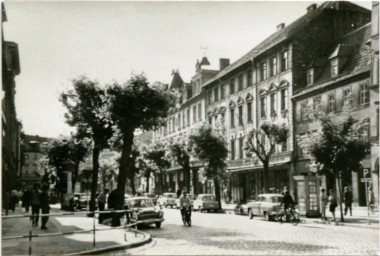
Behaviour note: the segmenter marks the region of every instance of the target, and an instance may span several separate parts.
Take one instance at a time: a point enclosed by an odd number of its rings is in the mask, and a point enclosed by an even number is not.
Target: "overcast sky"
[[[103,83],[107,83],[116,80],[120,82],[126,81],[132,72],[144,72],[150,82],[159,81],[166,83],[171,82],[171,69],[178,69],[184,81],[188,82],[195,71],[196,60],[206,54],[213,67],[218,68],[219,58],[231,58],[231,63],[246,53],[275,31],[277,25],[283,22],[287,25],[306,13],[306,8],[314,2],[55,2],[37,2],[5,1],[5,5],[8,21],[4,23],[4,40],[16,42],[19,46],[21,73],[16,78],[16,109],[18,117],[22,122],[24,131],[28,134],[52,137],[56,137],[61,134],[68,134],[71,129],[64,122],[64,109],[58,99],[58,94],[70,84],[70,80],[84,74]],[[371,2],[355,2],[360,5],[370,9]]]

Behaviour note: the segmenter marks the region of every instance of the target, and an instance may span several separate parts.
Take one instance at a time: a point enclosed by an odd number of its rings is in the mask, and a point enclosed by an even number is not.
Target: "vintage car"
[[[162,195],[158,198],[157,202],[159,206],[168,207],[166,206],[171,206],[172,209],[174,205],[175,207],[176,205],[176,197],[177,199],[176,193],[163,193],[163,195]]]
[[[196,200],[193,201],[193,209],[195,210],[199,210],[200,212],[204,211],[204,210],[208,212],[212,210],[212,211],[216,211],[219,210],[219,204],[215,197],[211,194],[199,194]]]
[[[132,210],[132,212],[129,216],[130,223],[135,223],[139,221],[144,221],[143,224],[148,225],[155,224],[157,228],[161,228],[161,224],[164,220],[164,213],[159,207],[155,207],[151,199],[150,198],[141,196],[142,197],[133,197],[126,199],[125,208]]]
[[[74,196],[74,207],[78,210],[87,210],[87,206],[89,206],[90,201],[91,197],[90,193],[75,193]],[[98,206],[97,199],[95,199],[95,203],[96,209]]]
[[[281,210],[281,204],[283,196],[282,194],[259,194],[256,201],[253,201],[247,204],[248,208],[248,214],[251,220],[254,216],[264,216],[266,221],[272,220],[274,216],[276,216],[277,212]]]
[[[144,193],[144,196],[149,197],[153,202],[155,206],[157,203],[157,196],[155,194],[151,193]]]
[[[193,206],[193,201],[195,200],[196,196],[193,194],[187,194],[187,196],[190,200],[192,209],[194,209]],[[178,209],[180,208],[180,204],[179,199],[180,198],[176,199],[176,208]]]

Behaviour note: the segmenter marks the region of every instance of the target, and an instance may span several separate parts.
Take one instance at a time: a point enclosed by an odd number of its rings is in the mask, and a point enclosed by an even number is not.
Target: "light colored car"
[[[164,220],[163,215],[164,217],[164,213],[159,207],[155,207],[152,200],[150,198],[146,197],[131,197],[125,200],[125,207],[134,211],[130,216],[129,221],[130,219],[130,223],[134,223],[138,221],[144,221],[146,225],[155,224],[157,228],[161,228],[161,224]]]
[[[194,210],[199,210],[200,212],[204,211],[204,210],[208,212],[212,210],[212,211],[216,211],[219,210],[219,204],[215,197],[211,194],[199,194],[196,200],[193,201],[193,206]]]
[[[155,194],[151,193],[144,193],[144,196],[149,197],[153,202],[155,206],[157,203],[157,196]]]
[[[272,220],[273,218],[281,208],[281,204],[283,196],[282,194],[260,194],[259,196],[258,194],[258,199],[247,204],[248,208],[248,214],[251,220],[254,216],[264,216],[267,221]]]
[[[176,200],[177,198],[176,193],[163,193],[163,195],[159,196],[158,200],[157,201],[158,205],[165,207],[170,206],[171,206],[172,209],[175,205],[176,207]]]
[[[237,204],[234,209],[234,213],[237,215],[248,215],[248,204],[253,202],[255,201],[251,200],[244,204]]]
[[[190,200],[191,204],[191,208],[194,209],[193,204],[194,199],[195,201],[196,195],[192,194],[187,194],[187,196]],[[176,206],[178,210],[180,207],[179,197],[178,199],[177,197],[176,202]]]

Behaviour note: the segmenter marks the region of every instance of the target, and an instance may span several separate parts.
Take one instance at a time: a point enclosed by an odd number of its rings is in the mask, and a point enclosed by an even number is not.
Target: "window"
[[[351,106],[349,105],[352,105],[351,90],[352,89],[346,89],[344,90],[343,91],[343,106],[347,105]]]
[[[283,142],[281,145],[282,149],[281,150],[282,152],[286,152],[288,150],[287,147],[287,141]]]
[[[187,126],[190,126],[190,109],[187,109]]]
[[[224,124],[225,120],[225,113],[222,113],[221,116],[221,123]]]
[[[272,93],[270,96],[271,104],[270,108],[270,112],[271,116],[276,114],[277,104],[277,98],[275,93]]]
[[[235,120],[234,115],[234,109],[232,109],[234,108],[230,109],[230,113],[231,123],[230,121],[231,128],[234,128],[235,127],[234,122],[234,118]]]
[[[262,96],[260,100],[261,112],[261,117],[264,118],[266,117],[266,98],[264,95],[263,98]]]
[[[252,122],[252,102],[248,102],[247,105],[247,120],[248,122]]]
[[[307,85],[310,85],[314,83],[314,69],[309,69],[307,72]]]
[[[316,96],[318,97],[314,97],[313,100],[313,108],[314,110],[318,109],[321,105],[321,96]]]
[[[331,76],[334,77],[338,75],[338,59],[336,58],[332,60],[331,61]]]
[[[236,140],[232,139],[231,138],[230,145],[231,149],[230,147],[231,153],[231,160],[234,160],[235,158],[235,141]]]
[[[181,114],[178,114],[178,130],[182,129],[181,128]]]
[[[333,93],[334,94],[329,94],[328,97],[328,113],[336,112],[335,111],[335,94]]]
[[[282,111],[286,109],[287,107],[287,91],[288,90],[285,89],[281,90],[281,109]]]
[[[218,124],[217,123],[218,116],[216,114],[214,117],[214,125]]]
[[[247,72],[247,87],[251,86],[252,84],[252,71],[250,68]]]
[[[230,91],[230,94],[233,94],[235,92],[235,88],[234,79],[231,79],[230,82],[230,89],[229,87]]]
[[[266,62],[262,62],[260,66],[260,69],[261,81],[265,80],[267,77],[267,66]]]
[[[197,114],[196,109],[196,105],[194,105],[193,108],[193,123],[196,122],[196,112]]]
[[[305,101],[301,103],[301,121],[304,121],[308,119],[308,103],[309,102]]]
[[[217,102],[219,99],[219,90],[217,89],[219,89],[217,85],[214,89],[214,102]]]
[[[186,126],[185,113],[184,111],[182,115],[183,124],[183,128]]]
[[[288,68],[288,51],[284,51],[283,53],[282,51],[281,58],[281,72],[287,70]]]
[[[361,84],[360,87],[360,105],[364,104],[369,103],[369,97],[368,84]]]
[[[198,120],[201,121],[202,119],[202,109],[201,105],[203,104],[199,103],[198,106]]]
[[[224,99],[226,94],[225,95],[225,91],[226,85],[224,84],[222,85],[221,86],[221,97],[219,98]]]
[[[271,60],[271,76],[273,76],[277,74],[277,58],[275,57],[274,56]]]
[[[243,74],[239,75],[238,80],[238,89],[239,91],[243,90],[243,75],[241,75]]]
[[[243,125],[243,105],[240,105],[239,108],[239,125]]]
[[[212,90],[209,90],[208,93],[208,101],[211,105],[212,101]]]
[[[243,146],[244,138],[242,137],[240,138],[239,139],[239,159],[243,159],[243,152],[244,144]]]
[[[209,125],[212,125],[212,117],[209,117]]]

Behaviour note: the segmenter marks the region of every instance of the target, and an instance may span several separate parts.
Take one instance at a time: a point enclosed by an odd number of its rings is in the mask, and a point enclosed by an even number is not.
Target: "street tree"
[[[99,162],[99,155],[102,150],[108,147],[108,141],[113,134],[112,123],[110,120],[108,113],[108,101],[105,90],[99,86],[98,81],[93,81],[85,77],[81,77],[72,81],[73,88],[61,93],[60,100],[67,110],[65,114],[66,122],[71,126],[76,127],[78,139],[82,139],[87,138],[91,140],[93,144],[92,151],[92,160],[93,164],[90,206],[90,211],[94,211],[96,209],[95,202],[98,182]]]
[[[304,155],[309,157],[311,170],[319,175],[332,175],[338,185],[341,220],[344,221],[342,204],[343,194],[343,190],[342,181],[350,177],[352,172],[356,172],[362,169],[361,161],[365,158],[370,145],[368,141],[368,134],[365,133],[368,131],[368,120],[356,121],[347,111],[343,111],[339,117],[331,115],[318,111],[312,115],[316,121],[320,122],[320,129],[316,132],[297,137],[297,141],[304,153]]]
[[[247,155],[248,157],[252,156],[252,152],[262,162],[263,166],[263,170],[261,184],[264,193],[267,188],[268,184],[267,178],[269,171],[269,163],[272,156],[275,152],[275,147],[279,144],[287,142],[289,131],[289,129],[286,124],[277,124],[273,122],[265,122],[260,125],[259,129],[254,128],[248,132],[247,137],[245,150],[247,151]]]
[[[169,110],[174,104],[174,95],[170,93],[164,85],[157,83],[151,86],[144,75],[133,75],[123,86],[115,82],[109,86],[107,90],[110,106],[109,110],[113,120],[117,127],[120,131],[122,140],[122,144],[119,175],[118,180],[117,194],[118,202],[117,207],[122,210],[123,204],[123,197],[125,189],[126,180],[131,164],[131,157],[132,147],[134,140],[134,134],[136,129],[149,130],[154,129],[162,125]]]
[[[167,149],[165,145],[162,143],[158,141],[157,141],[153,143],[145,146],[143,157],[146,161],[145,177],[149,179],[149,173],[151,173],[153,169],[154,170],[158,170],[157,174],[159,187],[157,191],[155,192],[160,193],[166,192],[164,191],[168,188],[166,188],[164,182],[164,174],[166,169],[170,168],[171,164],[166,154]]]
[[[185,176],[184,181],[185,179],[185,185],[189,193],[190,185],[190,174],[191,170],[190,161],[190,155],[187,140],[181,137],[182,138],[179,138],[175,141],[171,141],[168,145],[168,151],[167,149],[169,159],[173,162],[177,163],[178,164],[183,168]]]
[[[101,181],[103,193],[105,193],[105,189],[108,187],[109,183],[111,183],[116,180],[118,173],[118,162],[117,158],[114,158],[110,160],[102,160],[100,161],[99,174],[99,180]]]
[[[145,187],[145,191],[143,192],[150,192],[150,181],[151,175],[155,173],[156,170],[154,169],[153,164],[151,161],[145,158],[146,150],[146,145],[140,147],[140,154],[138,158],[137,159],[137,167],[139,171],[139,175],[145,178],[147,186]]]
[[[189,135],[189,146],[191,154],[196,158],[203,162],[203,167],[200,172],[202,176],[208,179],[212,179],[214,184],[216,198],[219,204],[219,209],[221,209],[220,181],[223,181],[225,177],[225,171],[227,166],[226,161],[228,154],[227,144],[223,136],[216,132],[209,126],[203,125],[193,134]]]

